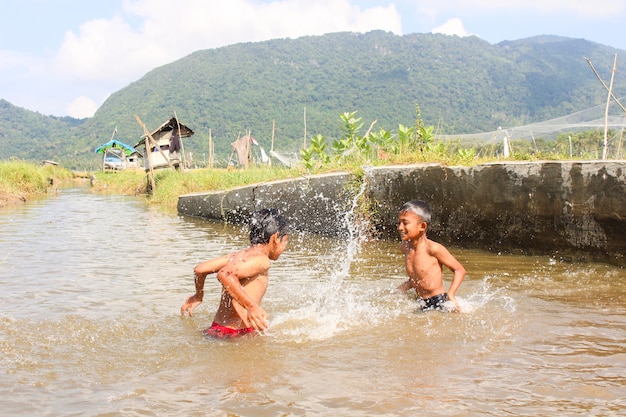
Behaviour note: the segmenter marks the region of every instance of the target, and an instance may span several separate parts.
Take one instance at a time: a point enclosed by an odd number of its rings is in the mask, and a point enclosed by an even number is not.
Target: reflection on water
[[[626,407],[624,365],[626,361],[626,271],[608,265],[564,263],[548,257],[527,257],[452,249],[469,273],[458,294],[464,314],[416,313],[414,303],[392,291],[405,278],[397,242],[362,242],[300,234],[291,236],[289,249],[272,266],[270,287],[263,303],[271,318],[271,328],[262,336],[226,342],[203,339],[200,331],[210,324],[221,291],[216,279],[207,280],[205,302],[192,318],[179,318],[179,306],[193,290],[192,268],[198,261],[248,245],[245,229],[181,217],[145,206],[141,199],[93,194],[86,190],[70,189],[44,200],[0,210],[0,346],[2,350],[0,381],[0,408],[10,416],[64,415],[99,416],[311,416],[412,416],[422,412],[433,416],[504,415],[620,415]]]

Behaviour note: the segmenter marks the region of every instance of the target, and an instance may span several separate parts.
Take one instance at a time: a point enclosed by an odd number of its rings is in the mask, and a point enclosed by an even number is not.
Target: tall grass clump
[[[49,185],[67,180],[73,178],[73,173],[65,168],[54,166],[39,166],[23,161],[0,161],[0,191],[9,194],[18,195],[24,197],[46,193]]]
[[[146,179],[146,175],[143,170],[137,170],[129,169],[122,171],[100,171],[93,174],[92,181],[92,189],[96,191],[109,191],[126,195],[137,195],[146,193],[147,184]]]
[[[302,168],[283,168],[263,166],[253,166],[246,169],[200,169],[189,171],[159,170],[155,173],[155,190],[151,193],[150,201],[164,206],[176,207],[178,196],[195,192],[224,190],[257,183],[297,177],[306,173]]]

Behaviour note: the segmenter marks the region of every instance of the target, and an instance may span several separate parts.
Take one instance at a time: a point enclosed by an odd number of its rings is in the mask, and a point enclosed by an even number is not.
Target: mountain
[[[94,161],[93,149],[109,140],[116,125],[118,140],[134,145],[144,132],[133,116],[138,115],[150,132],[175,115],[196,134],[185,141],[185,148],[199,155],[206,153],[210,128],[218,157],[227,158],[230,153],[230,143],[249,129],[254,137],[269,150],[273,121],[275,125],[275,150],[295,151],[302,145],[305,122],[308,137],[319,133],[331,139],[340,135],[340,113],[357,111],[366,126],[377,119],[376,129],[396,130],[399,124],[411,125],[415,121],[417,104],[426,125],[434,125],[439,134],[459,134],[494,130],[498,126],[515,126],[556,117],[606,102],[606,92],[584,58],[589,58],[607,83],[617,50],[585,40],[550,36],[541,36],[493,45],[476,37],[460,37],[435,34],[412,34],[401,36],[381,31],[374,31],[365,34],[341,33],[240,44],[195,52],[181,59],[148,72],[145,76],[111,95],[91,119],[50,118],[0,102],[0,157],[51,159],[76,165],[81,161]],[[614,85],[615,96],[626,95],[626,79],[617,76]]]

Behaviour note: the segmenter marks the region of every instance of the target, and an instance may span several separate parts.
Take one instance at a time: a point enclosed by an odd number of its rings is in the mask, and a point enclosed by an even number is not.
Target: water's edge
[[[369,201],[372,224],[381,237],[396,236],[397,209],[406,201],[417,198],[425,200],[431,204],[434,215],[430,236],[446,243],[495,251],[519,251],[530,254],[551,254],[565,259],[599,261],[626,267],[626,161],[513,162],[484,164],[471,167],[450,167],[437,164],[421,164],[367,168],[363,178],[367,183],[364,201]],[[235,223],[245,221],[249,213],[261,207],[273,206],[281,210],[296,229],[325,234],[343,234],[344,223],[339,220],[353,194],[355,178],[345,172],[340,172],[248,186],[226,191],[180,195],[177,207],[179,214]]]

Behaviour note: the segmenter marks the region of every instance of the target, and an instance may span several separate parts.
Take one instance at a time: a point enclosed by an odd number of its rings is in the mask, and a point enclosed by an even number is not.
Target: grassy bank
[[[75,175],[72,171],[61,167],[52,165],[40,166],[21,161],[0,161],[0,205],[16,201],[25,201],[32,197],[46,194],[51,188],[62,182],[73,179]]]
[[[199,169],[183,172],[171,170],[160,170],[155,173],[155,189],[148,197],[149,202],[171,208],[176,208],[179,195],[197,192],[227,189],[257,183],[297,177],[306,174],[305,170],[301,168],[294,169],[274,168],[264,166],[245,169],[223,169],[219,168],[207,169]],[[148,180],[143,170],[136,171],[110,172],[99,172],[94,175],[93,188],[97,191],[108,191],[131,195],[146,194]]]
[[[127,195],[145,195],[149,202],[169,208],[176,208],[179,195],[197,192],[227,189],[251,184],[298,177],[308,173],[303,167],[294,168],[255,166],[245,169],[199,169],[182,172],[171,170],[160,170],[155,173],[155,191],[147,194],[147,174],[142,170],[129,170],[118,172],[97,172],[93,174],[79,174],[58,166],[40,166],[20,161],[0,161],[0,205],[27,200],[34,196],[44,195],[59,184],[70,181],[78,177],[92,176],[92,190]],[[324,168],[315,172],[325,172]]]

